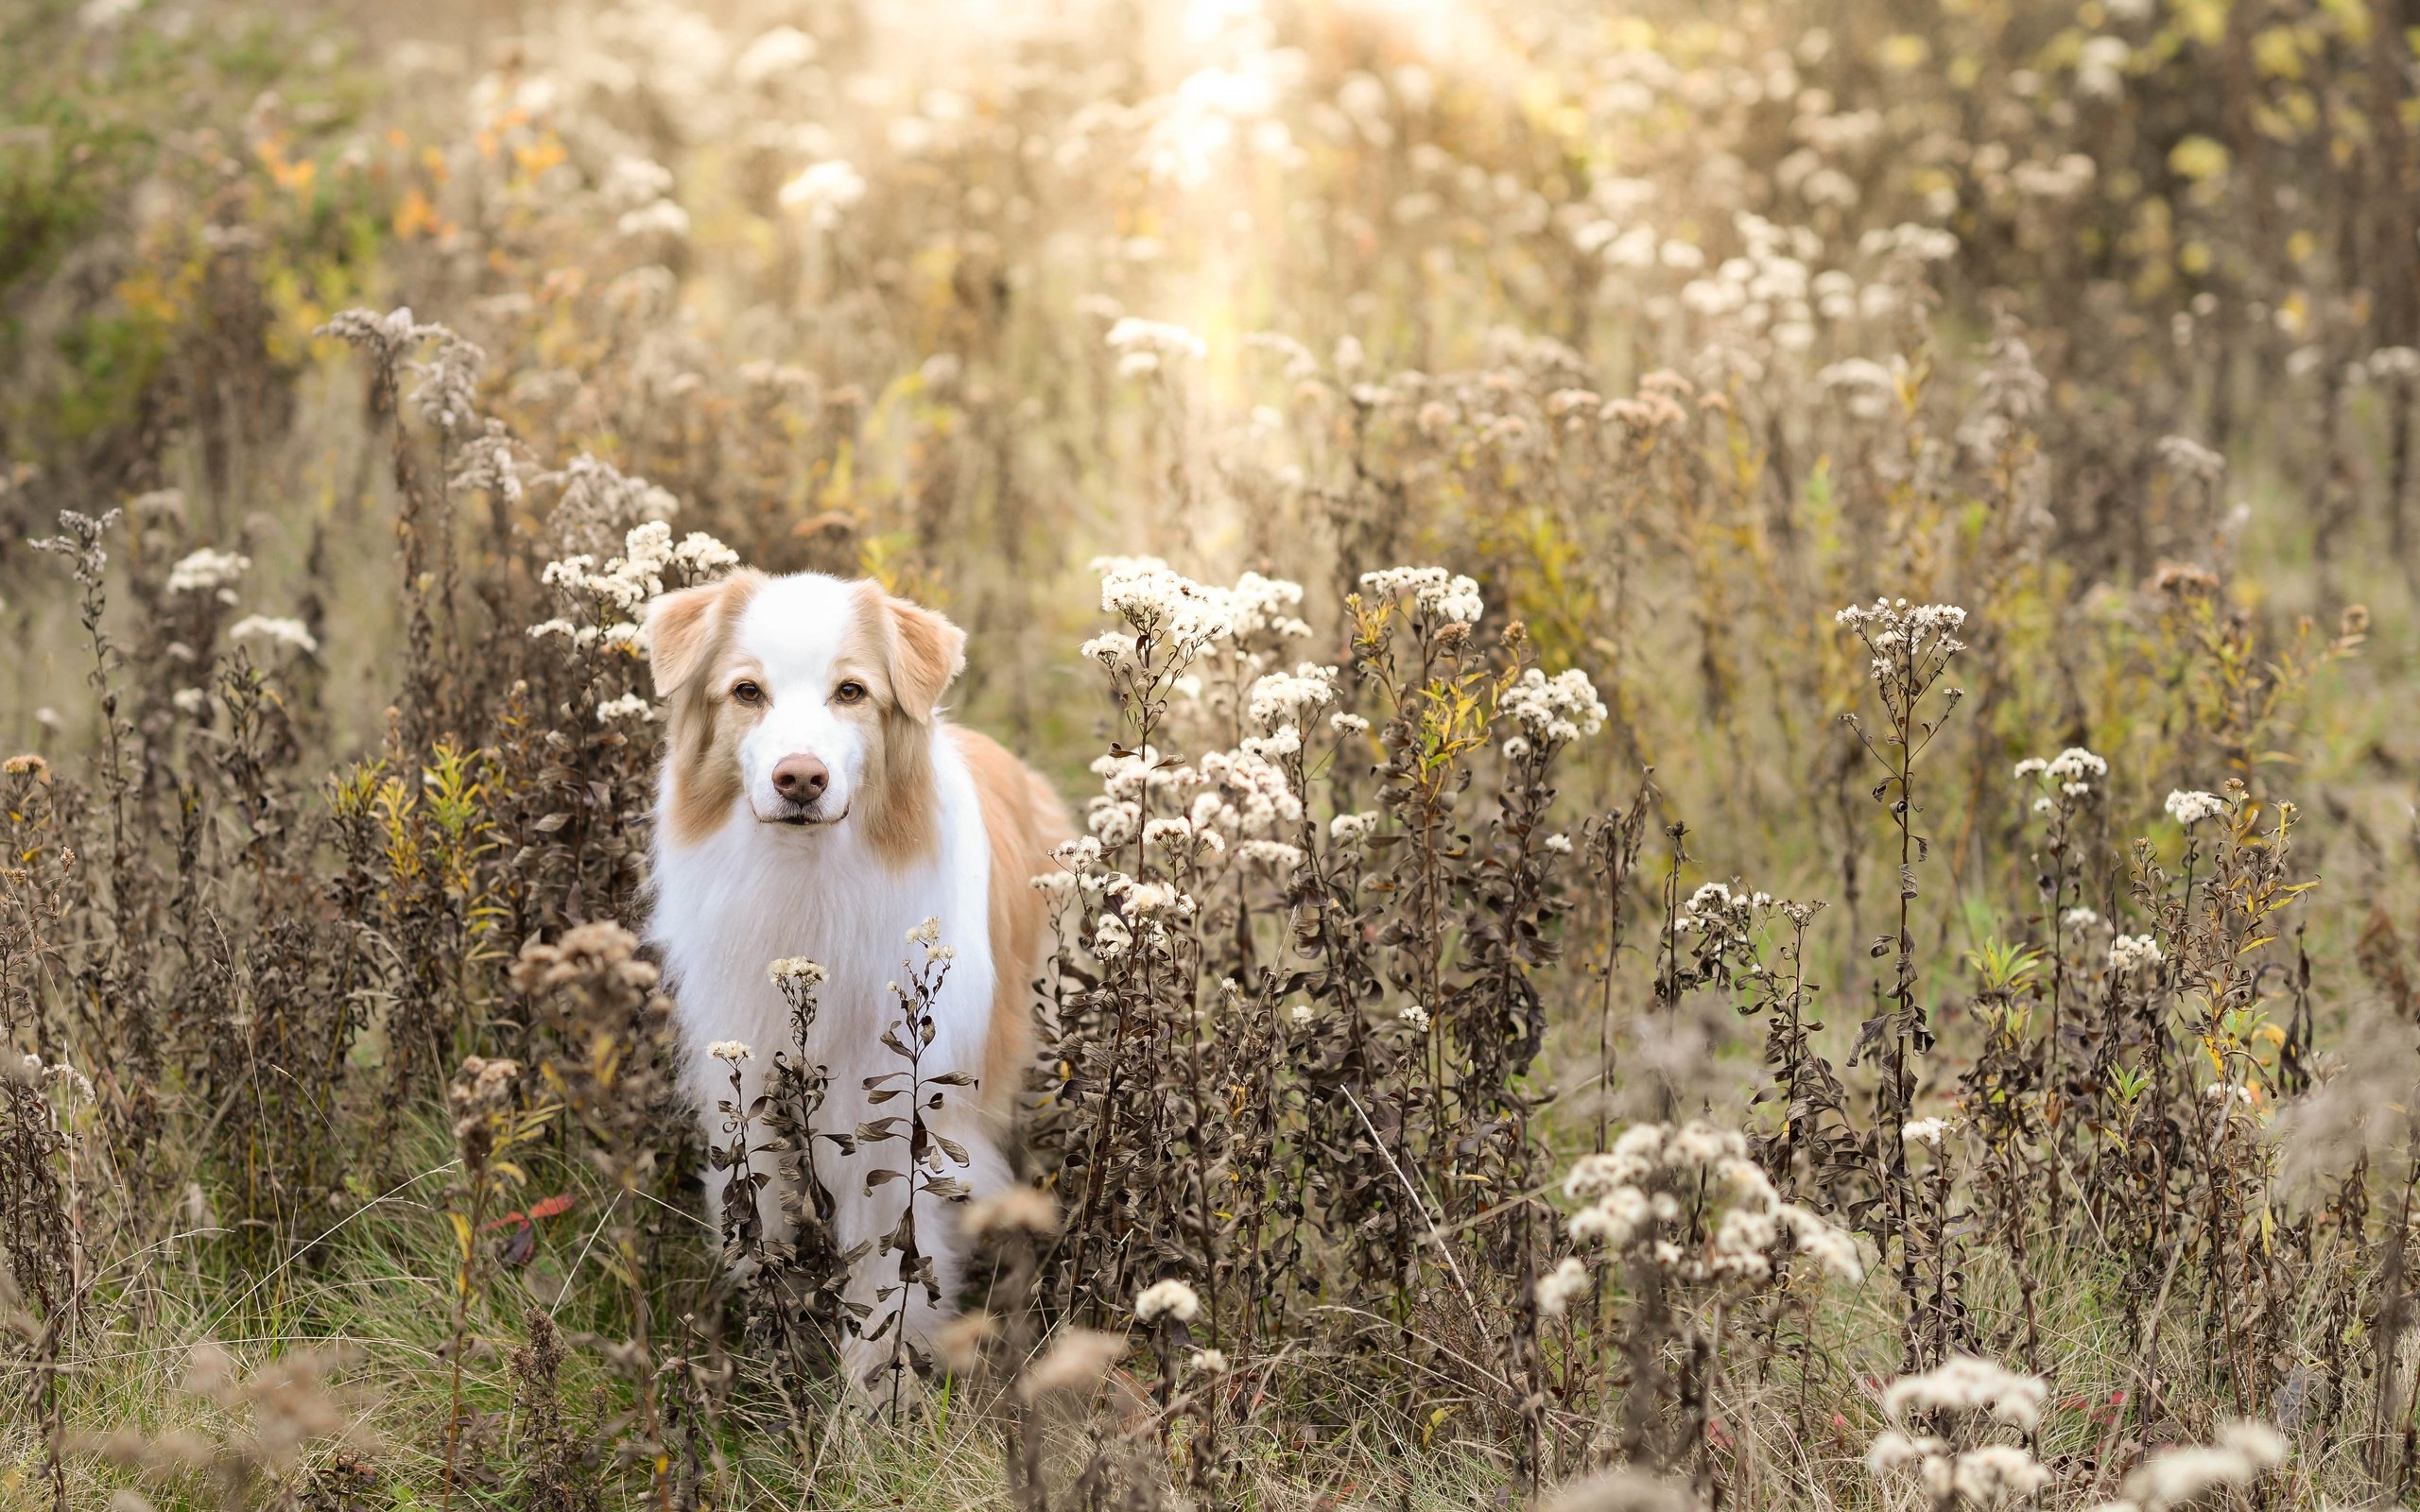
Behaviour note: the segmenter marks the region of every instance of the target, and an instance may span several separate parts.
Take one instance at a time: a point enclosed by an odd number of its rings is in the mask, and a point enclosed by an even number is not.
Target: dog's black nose
[[[816,757],[801,753],[785,757],[774,767],[771,778],[775,793],[785,799],[801,803],[811,803],[820,798],[828,786],[829,773],[825,764]]]

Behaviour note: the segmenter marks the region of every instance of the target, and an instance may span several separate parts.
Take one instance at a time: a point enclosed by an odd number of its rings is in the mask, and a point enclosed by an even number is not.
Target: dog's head
[[[877,584],[808,574],[774,577],[745,571],[715,583],[665,594],[651,605],[648,621],[653,679],[669,707],[668,817],[678,839],[691,844],[729,823],[748,821],[811,833],[840,825],[863,826],[876,850],[898,857],[924,850],[934,833],[929,736],[938,700],[963,664],[964,634],[938,614],[888,594]]]

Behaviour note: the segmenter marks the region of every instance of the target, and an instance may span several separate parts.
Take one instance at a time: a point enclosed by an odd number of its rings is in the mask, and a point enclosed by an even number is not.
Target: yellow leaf
[[[2223,144],[2204,135],[2193,134],[2181,139],[2169,152],[2169,164],[2172,171],[2197,183],[2220,177],[2228,171],[2232,158]]]

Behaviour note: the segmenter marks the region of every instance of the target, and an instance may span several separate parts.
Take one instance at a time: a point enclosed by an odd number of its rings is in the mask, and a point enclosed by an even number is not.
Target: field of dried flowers
[[[1923,9],[1816,0],[1189,0],[1151,3],[23,0],[0,17],[0,594],[17,653],[0,678],[0,1503],[29,1507],[836,1506],[2320,1507],[2420,1495],[2420,941],[2414,411],[2420,378],[2420,88],[2408,10],[2375,0],[2006,0]],[[918,1124],[822,1128],[820,1070],[771,1045],[772,1091],[703,1143],[671,1090],[671,1008],[638,944],[656,726],[638,623],[649,595],[747,564],[875,576],[972,631],[955,709],[1056,776],[1087,831],[1044,878],[1058,923],[1022,1192],[947,1215],[983,1237],[983,1281],[935,1360],[889,1327],[920,1278],[913,1240],[851,1258],[821,1241],[816,1141],[890,1142],[908,1189],[950,1203],[954,1160]],[[707,1163],[786,1192],[793,1241],[703,1211]],[[949,942],[902,942],[905,1047]],[[872,1314],[838,1304],[850,1262],[899,1276]],[[815,962],[778,961],[799,1020],[821,1011]],[[870,1379],[835,1379],[848,1339],[889,1341]]]

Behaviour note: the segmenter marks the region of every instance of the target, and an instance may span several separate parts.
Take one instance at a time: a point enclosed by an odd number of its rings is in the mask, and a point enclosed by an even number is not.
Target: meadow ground
[[[23,0],[0,12],[0,1503],[29,1507],[957,1507],[2169,1508],[2410,1503],[2420,1485],[2420,78],[2409,13],[2381,0],[1073,0],[1069,2]],[[650,597],[744,565],[873,576],[971,632],[952,707],[1055,779],[1084,832],[1039,879],[1056,921],[1025,1142],[1031,1189],[949,1213],[959,1161],[914,1105],[889,1127],[827,1128],[818,1069],[769,1044],[767,1101],[700,1128],[673,1092],[673,1009],[639,943],[659,718],[641,625]],[[845,1340],[897,1340],[919,1222],[977,1230],[982,1274],[942,1346],[836,1380]],[[835,1255],[808,1149],[851,1135],[902,1149],[900,1243]],[[717,1233],[697,1174],[743,1160],[791,1195],[796,1234]],[[941,957],[907,940],[893,1018],[908,1043]],[[852,1263],[898,1279],[862,1317],[836,1300]],[[812,967],[772,961],[801,1023],[826,1005]]]

